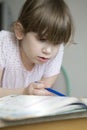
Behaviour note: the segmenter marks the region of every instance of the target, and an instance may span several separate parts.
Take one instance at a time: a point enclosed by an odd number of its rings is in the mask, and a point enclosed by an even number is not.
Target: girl
[[[43,95],[50,95],[52,94],[45,89],[44,88],[48,87],[52,87],[60,71],[62,61],[63,57],[64,47],[71,39],[72,41],[73,33],[73,24],[72,19],[69,8],[67,7],[66,3],[62,0],[27,0],[24,5],[20,14],[17,21],[14,23],[13,28],[13,32],[5,31],[1,31],[0,34],[0,87],[0,96],[4,96],[10,94],[22,94]],[[35,81],[39,81],[39,84],[35,83]]]

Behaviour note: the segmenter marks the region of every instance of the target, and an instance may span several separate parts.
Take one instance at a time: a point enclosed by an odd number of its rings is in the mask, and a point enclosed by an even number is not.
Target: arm
[[[22,95],[27,93],[26,89],[25,88],[17,89],[10,89],[4,88],[0,88],[0,97],[1,97],[14,94],[22,94]]]
[[[51,87],[53,84],[57,76],[52,76],[54,77],[46,78],[42,78],[40,82],[42,82],[38,84],[34,83],[31,83],[27,88],[23,88],[23,87],[19,89],[20,88],[12,89],[4,88],[0,87],[0,97],[14,94],[20,94],[24,95],[22,94],[27,95],[25,94],[30,95],[52,95],[52,94],[43,88],[47,87]],[[0,81],[1,81],[3,73],[3,70],[0,69]]]
[[[35,82],[30,84],[28,89],[27,90],[29,94],[37,95],[41,95],[45,96],[43,95],[53,96],[53,94],[47,91],[45,88],[49,88],[54,86],[53,85],[55,82],[58,75],[54,75],[56,76],[47,77],[49,78],[45,77],[44,77],[39,81],[35,83]]]
[[[16,89],[12,89],[2,88],[0,85],[0,97],[12,94],[27,94],[27,88]],[[0,69],[0,83],[2,78],[3,72],[3,71],[4,70]],[[6,86],[5,85],[5,87],[6,87]]]
[[[44,77],[40,80],[44,82],[49,86],[46,87],[53,87],[53,85],[55,82],[58,76],[59,75],[54,75],[54,76],[46,78],[47,77]]]
[[[0,97],[14,94],[22,94],[27,95],[25,94],[30,95],[53,95],[45,89],[44,88],[48,87],[52,87],[57,77],[57,75],[54,76],[46,78],[43,77],[41,80],[42,81],[38,81],[41,82],[39,84],[33,83],[31,83],[28,87],[24,88],[24,87],[13,89],[4,88],[0,87]],[[4,70],[0,69],[0,81],[1,81],[3,73],[3,71]]]

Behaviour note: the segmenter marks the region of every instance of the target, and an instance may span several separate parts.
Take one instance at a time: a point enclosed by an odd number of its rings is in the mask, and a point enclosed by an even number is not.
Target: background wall
[[[71,96],[83,96],[87,97],[87,64],[87,50],[86,52],[87,46],[87,14],[86,15],[87,9],[87,0],[65,0],[69,6],[71,10],[71,11],[74,21],[76,29],[75,40],[78,44],[69,46],[66,46],[65,51],[63,63],[64,68],[65,68],[70,80],[71,86]],[[3,28],[7,29],[7,27],[12,21],[16,19],[19,13],[19,11],[21,8],[21,7],[25,0],[13,0],[15,1],[9,0],[1,0],[5,2],[6,2],[4,10],[4,15]]]
[[[64,65],[69,76],[71,83],[71,95],[80,96],[86,96],[87,98],[87,14],[86,16],[87,8],[87,0],[65,0],[69,6],[71,10],[74,20],[76,29],[75,40],[78,44],[70,46],[71,47],[66,47],[65,52],[63,65]]]

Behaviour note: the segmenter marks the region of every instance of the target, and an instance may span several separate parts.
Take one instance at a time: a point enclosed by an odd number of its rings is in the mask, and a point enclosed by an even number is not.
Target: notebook
[[[7,120],[20,120],[30,118],[44,117],[48,116],[64,114],[69,113],[83,111],[87,111],[87,98],[83,98],[69,97],[53,96],[43,96],[27,95],[10,95],[8,96],[7,96],[0,98],[0,119]]]

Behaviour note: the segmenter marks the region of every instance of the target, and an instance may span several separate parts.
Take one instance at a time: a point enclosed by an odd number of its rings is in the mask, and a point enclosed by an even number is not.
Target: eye
[[[40,41],[45,42],[47,41],[46,38],[39,38]]]
[[[42,42],[46,42],[47,40],[48,39],[44,36],[38,35],[36,35],[37,40],[41,41]]]

